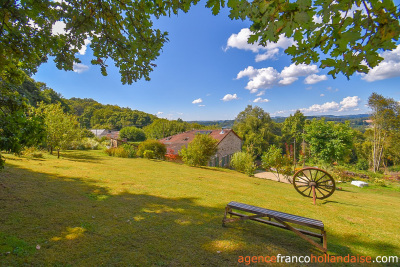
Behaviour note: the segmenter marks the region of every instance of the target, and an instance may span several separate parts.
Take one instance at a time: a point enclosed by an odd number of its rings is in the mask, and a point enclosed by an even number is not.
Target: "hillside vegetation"
[[[220,225],[227,202],[236,201],[322,220],[325,224],[328,235],[328,250],[331,255],[400,255],[400,217],[396,215],[400,207],[398,188],[384,188],[380,187],[358,188],[345,184],[328,199],[320,201],[314,206],[311,199],[300,196],[291,185],[250,177],[230,170],[209,168],[194,168],[174,163],[162,161],[108,157],[101,151],[68,151],[59,159],[48,154],[42,159],[21,158],[7,154],[6,168],[0,175],[0,261],[3,266],[33,265],[70,266],[125,265],[150,266],[231,266],[236,264],[239,256],[268,255],[322,255],[315,248],[289,231],[263,225],[251,221],[231,224],[226,229]]]

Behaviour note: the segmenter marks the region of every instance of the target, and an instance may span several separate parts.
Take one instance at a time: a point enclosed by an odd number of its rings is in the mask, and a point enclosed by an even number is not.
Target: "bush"
[[[253,176],[256,166],[254,163],[254,159],[252,155],[250,153],[242,152],[236,152],[232,157],[230,164],[235,170],[246,174],[250,176]]]
[[[100,144],[95,138],[83,138],[83,139],[75,141],[73,141],[69,144],[68,149],[79,150],[88,150],[90,149],[95,150],[99,149],[101,145]]]
[[[121,146],[116,148],[109,148],[105,150],[105,153],[111,156],[126,158],[133,158],[137,155],[136,154],[135,148],[129,145],[125,144]]]
[[[122,146],[127,153],[129,158],[133,158],[136,157],[136,148],[135,150],[134,146],[127,144],[123,144]]]
[[[1,154],[0,155],[0,170],[4,169],[5,161]]]
[[[292,174],[292,163],[291,159],[287,156],[286,155],[282,155],[282,149],[278,148],[274,145],[271,145],[268,150],[268,151],[264,153],[261,160],[262,160],[262,167],[266,169],[268,171],[272,171],[279,181],[280,181],[280,175],[281,175],[290,182],[292,182],[290,177]]]
[[[149,159],[154,159],[154,152],[151,150],[145,150],[143,154],[143,157]]]
[[[364,171],[368,170],[369,166],[368,161],[364,159],[359,159],[361,160],[357,160],[359,161],[357,162],[355,167],[359,170],[366,170]]]
[[[212,156],[216,154],[217,150],[217,145],[218,141],[210,136],[205,134],[197,134],[193,140],[189,143],[187,147],[182,148],[179,153],[185,163],[186,164],[192,166],[206,166]]]
[[[35,147],[29,147],[31,148],[26,148],[22,151],[22,155],[27,156],[25,157],[38,158],[43,158],[43,154],[42,151],[39,150]]]
[[[144,157],[144,152],[147,150],[153,151],[154,155],[153,157],[156,159],[164,159],[166,152],[166,148],[164,144],[156,140],[146,140],[139,145],[137,152],[137,156],[142,157]]]
[[[119,133],[119,137],[121,138],[125,138],[129,141],[142,141],[146,140],[146,136],[143,130],[140,129],[133,126],[129,126],[131,127],[126,127],[121,129]]]
[[[116,148],[110,148],[105,150],[105,153],[109,155],[110,156],[120,157],[124,158],[128,158],[129,154],[123,147],[118,147]]]

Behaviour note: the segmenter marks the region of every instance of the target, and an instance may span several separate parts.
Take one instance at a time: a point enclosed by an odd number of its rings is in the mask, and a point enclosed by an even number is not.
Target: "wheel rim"
[[[336,187],[335,182],[331,175],[325,171],[318,168],[308,167],[310,168],[305,168],[300,170],[294,174],[293,179],[293,184],[295,188],[302,196],[313,198],[312,190],[313,185],[314,186],[317,199],[324,199],[330,196],[334,193]]]

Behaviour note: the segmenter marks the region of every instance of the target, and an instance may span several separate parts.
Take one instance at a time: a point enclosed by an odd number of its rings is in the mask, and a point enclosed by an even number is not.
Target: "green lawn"
[[[291,232],[250,221],[231,224],[225,228],[220,225],[227,202],[236,201],[322,220],[327,229],[329,254],[338,255],[400,256],[400,191],[383,188],[357,188],[348,184],[342,184],[343,190],[337,190],[327,201],[319,201],[316,206],[312,205],[312,200],[299,195],[291,185],[249,177],[231,170],[207,168],[194,168],[169,162],[140,159],[125,159],[106,156],[102,151],[71,151],[62,153],[61,160],[47,154],[44,159],[29,159],[6,155],[7,162],[5,170],[0,173],[0,265],[96,266],[100,265],[125,266],[231,266],[236,264],[239,256],[299,255],[322,254],[318,250]]]

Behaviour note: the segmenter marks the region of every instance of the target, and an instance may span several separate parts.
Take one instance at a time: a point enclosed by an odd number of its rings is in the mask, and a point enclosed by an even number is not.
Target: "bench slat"
[[[270,218],[276,217],[284,221],[290,222],[305,226],[322,230],[324,230],[324,225],[322,221],[304,217],[276,211],[262,208],[246,204],[233,201],[226,205],[231,208],[253,213],[266,215],[266,217],[272,217]]]

